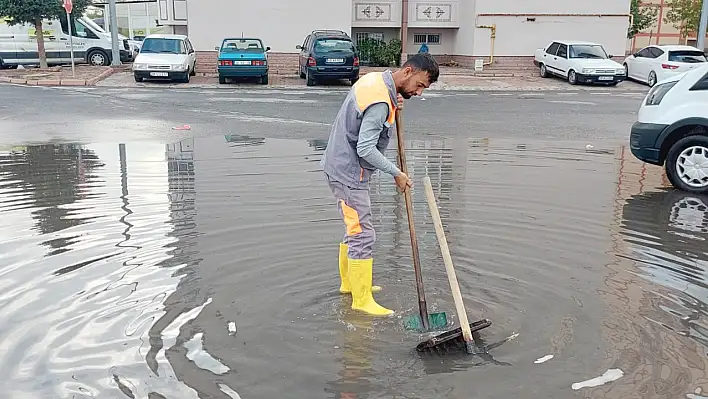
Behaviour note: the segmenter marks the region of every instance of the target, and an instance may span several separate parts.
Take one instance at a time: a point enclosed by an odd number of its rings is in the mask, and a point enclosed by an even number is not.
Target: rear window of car
[[[222,45],[222,50],[226,52],[233,51],[263,51],[263,47],[261,41],[256,39],[231,39],[225,41]]]
[[[697,51],[684,50],[680,51],[670,51],[668,56],[669,61],[685,63],[698,63],[707,62],[706,56],[703,52]]]
[[[315,41],[314,51],[318,53],[345,52],[354,52],[354,46],[351,40],[336,38],[322,38]]]

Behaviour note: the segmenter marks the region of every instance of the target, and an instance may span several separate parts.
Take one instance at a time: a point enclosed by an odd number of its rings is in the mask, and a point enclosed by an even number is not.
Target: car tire
[[[226,84],[226,78],[222,76],[219,76],[219,83],[222,84]]]
[[[568,82],[572,85],[576,85],[577,83],[577,78],[576,73],[574,70],[570,70],[568,73]]]
[[[543,78],[547,78],[548,76],[548,72],[546,67],[545,64],[541,63],[540,66],[540,77]]]
[[[138,82],[139,83],[143,81],[143,78],[138,76],[137,74],[134,74],[134,78],[135,82]]]
[[[185,75],[181,80],[182,83],[189,83],[191,75],[189,71],[185,72]]]
[[[301,79],[305,79],[306,78],[306,74],[303,72],[301,67],[300,66],[299,76]]]
[[[261,76],[261,84],[264,85],[268,85],[268,81],[269,81],[268,75],[265,75]]]
[[[648,77],[648,82],[649,87],[653,87],[657,82],[657,77],[655,72],[653,71],[651,71]]]
[[[351,84],[352,86],[359,80],[359,76],[357,76],[355,77],[350,79]]]
[[[315,85],[315,81],[311,75],[310,75],[309,71],[310,70],[306,71],[306,76],[307,86],[313,86]]]
[[[629,69],[628,64],[624,63],[623,65],[625,70],[625,75],[626,79],[629,79]]]
[[[708,194],[708,136],[702,135],[691,135],[680,140],[671,147],[668,152],[665,163],[665,169],[669,180],[675,188],[685,191],[700,194]],[[694,162],[688,157],[695,156],[704,166],[693,169]]]
[[[101,50],[93,50],[88,53],[86,58],[89,64],[93,66],[108,66],[110,63],[107,53]]]
[[[190,76],[196,76],[196,66],[192,68],[190,74]]]

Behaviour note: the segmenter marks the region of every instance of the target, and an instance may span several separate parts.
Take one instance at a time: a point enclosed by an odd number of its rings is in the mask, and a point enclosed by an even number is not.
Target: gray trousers
[[[373,256],[373,247],[376,240],[376,234],[372,222],[370,195],[368,189],[353,189],[331,178],[325,173],[326,178],[333,195],[337,201],[338,210],[345,226],[345,234],[343,240],[348,246],[348,257],[351,259],[371,259]]]

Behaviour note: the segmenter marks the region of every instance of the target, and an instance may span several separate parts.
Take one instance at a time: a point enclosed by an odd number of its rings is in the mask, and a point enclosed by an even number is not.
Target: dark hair
[[[424,71],[428,73],[429,81],[430,84],[434,83],[438,80],[439,74],[439,67],[437,62],[433,56],[429,53],[417,53],[414,55],[409,57],[401,68],[410,67],[415,71]]]

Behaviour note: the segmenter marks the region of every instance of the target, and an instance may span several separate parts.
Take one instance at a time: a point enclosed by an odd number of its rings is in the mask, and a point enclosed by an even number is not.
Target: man
[[[395,113],[402,108],[404,99],[419,95],[439,78],[439,65],[429,53],[414,54],[398,71],[373,72],[362,76],[349,92],[334,122],[326,149],[321,162],[326,178],[334,196],[338,202],[338,209],[345,225],[345,235],[339,249],[340,293],[352,293],[352,309],[378,316],[388,316],[394,312],[381,306],[373,299],[372,292],[380,292],[380,287],[372,285],[373,261],[373,247],[376,237],[372,221],[369,185],[371,177],[377,169],[393,176],[397,187],[403,192],[412,186],[412,181],[383,155],[391,138],[395,122]]]

